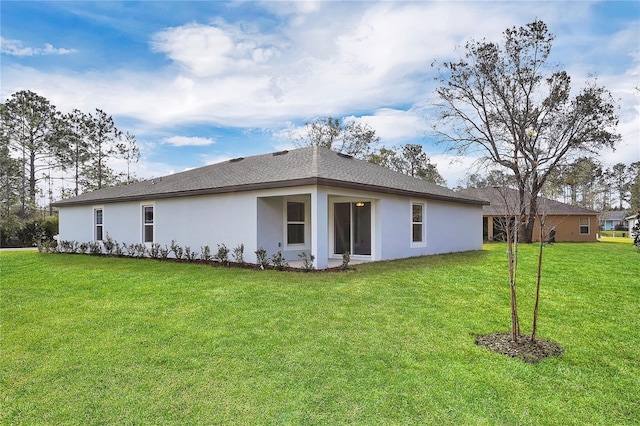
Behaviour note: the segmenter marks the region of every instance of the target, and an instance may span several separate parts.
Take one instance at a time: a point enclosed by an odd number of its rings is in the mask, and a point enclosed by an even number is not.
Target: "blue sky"
[[[435,116],[430,107],[434,100],[433,62],[459,58],[462,46],[469,38],[499,40],[504,29],[525,24],[537,18],[545,21],[556,37],[551,59],[568,71],[577,90],[592,74],[618,98],[622,142],[615,152],[603,152],[601,158],[607,163],[640,161],[640,93],[635,88],[640,86],[640,3],[635,1],[473,2],[360,2],[352,1],[294,2],[206,2],[148,1],[42,2],[0,1],[2,46],[0,92],[3,101],[15,91],[28,89],[43,95],[65,113],[76,107],[88,113],[99,107],[113,116],[119,129],[136,134],[143,156],[134,169],[139,177],[154,177],[235,157],[269,152],[294,146],[287,137],[307,122],[328,115],[365,122],[375,129],[386,146],[421,143],[451,187],[470,170],[473,158],[450,158],[442,145],[434,144],[430,131]]]

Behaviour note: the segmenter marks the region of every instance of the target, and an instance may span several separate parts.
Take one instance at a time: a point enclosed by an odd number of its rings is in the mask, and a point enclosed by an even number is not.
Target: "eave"
[[[253,191],[258,190],[297,187],[297,186],[318,185],[351,189],[387,194],[398,195],[473,205],[490,205],[486,201],[474,199],[451,197],[428,193],[381,186],[316,177],[305,178],[281,181],[255,183],[244,185],[235,185],[216,188],[205,188],[193,190],[123,196],[71,201],[62,200],[51,204],[55,207],[64,207],[113,203],[131,201],[141,201],[218,194]]]

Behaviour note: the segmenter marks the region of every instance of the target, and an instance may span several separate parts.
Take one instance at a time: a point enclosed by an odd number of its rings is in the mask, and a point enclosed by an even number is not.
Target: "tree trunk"
[[[529,215],[527,218],[526,223],[523,224],[523,230],[524,234],[522,237],[522,241],[526,243],[532,243],[535,224],[535,215]]]
[[[30,166],[29,175],[29,196],[31,205],[35,205],[36,201],[36,173],[35,156],[35,152],[30,152],[30,161],[29,168]]]
[[[541,279],[542,261],[543,257],[544,235],[544,221],[542,217],[540,219],[540,234],[539,249],[537,270],[536,285],[535,299],[533,315],[533,322],[532,329],[531,340],[535,342],[537,333],[537,323],[539,300]]]
[[[517,223],[513,228],[510,222],[511,218],[506,218],[506,228],[508,247],[507,254],[509,269],[510,300],[511,310],[511,340],[517,343],[520,333],[519,322],[517,308],[517,292],[516,288],[517,268],[517,254],[518,240]]]
[[[538,184],[534,182],[532,185],[531,192],[529,195],[529,212],[522,212],[526,220],[523,227],[524,234],[522,240],[526,243],[532,243],[535,226],[535,222],[536,216],[538,212],[538,194],[540,191]]]

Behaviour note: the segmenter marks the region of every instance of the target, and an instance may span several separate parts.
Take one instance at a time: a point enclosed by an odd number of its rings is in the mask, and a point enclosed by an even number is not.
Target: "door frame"
[[[370,255],[355,255],[352,253],[353,249],[353,227],[350,231],[350,237],[351,259],[358,260],[374,260],[376,257],[376,235],[375,231],[376,207],[376,200],[368,197],[340,196],[331,196],[328,203],[329,211],[328,242],[329,258],[336,259],[342,259],[342,253],[334,253],[335,243],[335,219],[334,221],[335,204],[344,203],[350,203],[353,210],[353,204],[357,202],[367,202],[371,203],[370,216],[370,228],[371,242]],[[350,214],[350,220],[354,220],[352,211]]]

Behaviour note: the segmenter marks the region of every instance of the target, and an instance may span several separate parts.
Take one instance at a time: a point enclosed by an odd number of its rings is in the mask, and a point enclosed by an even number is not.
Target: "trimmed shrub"
[[[123,243],[122,245],[116,242],[114,253],[115,255],[120,257],[125,255],[126,248],[126,244]]]
[[[192,252],[190,247],[189,246],[185,246],[185,250],[184,255],[185,259],[189,261],[189,262],[193,262],[198,256],[198,252]]]
[[[210,249],[211,248],[207,245],[203,246],[201,246],[201,253],[202,251],[201,260],[207,262],[211,261],[212,257]]]
[[[152,243],[150,247],[149,252],[150,257],[156,259],[160,258],[160,244],[156,243]]]
[[[107,255],[111,255],[113,253],[115,246],[117,243],[110,237],[108,233],[107,232],[106,237],[103,241],[103,245],[106,253]]]
[[[244,244],[240,244],[240,245],[233,249],[232,255],[235,262],[239,264],[244,264]]]
[[[93,241],[88,243],[89,251],[91,255],[98,255],[102,254],[102,247],[101,243],[97,241]]]
[[[305,272],[309,272],[315,269],[313,263],[315,259],[315,255],[309,254],[308,256],[306,252],[303,252],[298,255],[302,260],[303,263],[302,268]]]
[[[175,240],[172,240],[170,246],[170,251],[174,253],[174,257],[177,259],[181,259],[183,256],[183,251],[182,247],[177,244]]]
[[[214,256],[215,260],[216,260],[224,265],[227,265],[229,261],[229,247],[228,249],[224,243],[222,244],[218,244],[218,249],[216,255]]]
[[[273,255],[271,259],[272,264],[273,264],[276,269],[281,271],[289,267],[289,265],[285,259],[281,251],[279,251]]]
[[[267,250],[262,247],[259,248],[259,249],[255,251],[256,257],[257,257],[257,261],[261,268],[261,269],[265,269],[269,264],[269,259],[267,255]]]
[[[342,263],[340,267],[341,269],[345,270],[349,268],[350,257],[350,253],[349,251],[345,251],[342,256]]]
[[[159,258],[163,260],[165,260],[167,259],[170,252],[170,249],[165,245],[164,247],[160,247],[159,250]]]

